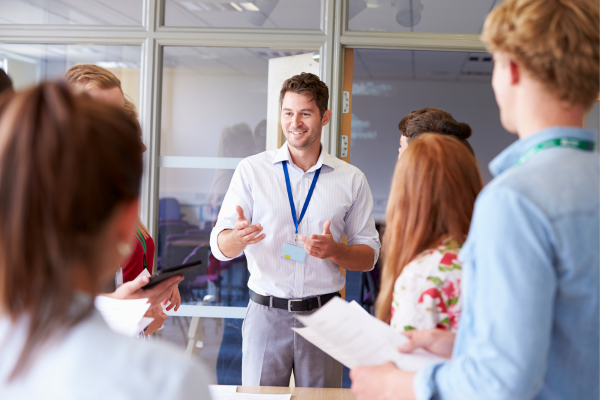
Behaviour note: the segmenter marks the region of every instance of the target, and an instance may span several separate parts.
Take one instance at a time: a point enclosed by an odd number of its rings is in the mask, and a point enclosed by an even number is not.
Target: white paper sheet
[[[229,400],[232,394],[236,392],[237,386],[214,385],[209,385],[208,387],[210,395],[212,400]]]
[[[292,395],[290,394],[251,394],[235,392],[228,398],[231,400],[290,400]]]
[[[296,332],[350,369],[359,366],[379,365],[392,360],[401,370],[416,371],[430,362],[444,361],[445,359],[420,349],[408,354],[398,353],[397,348],[408,341],[406,337],[392,329],[389,325],[373,317],[355,302],[349,303],[337,297],[335,297],[319,310],[310,316],[297,316],[298,320],[304,324],[305,328],[291,328]]]
[[[95,299],[95,306],[111,329],[127,336],[134,337],[146,328],[153,320],[153,318],[148,318],[144,316],[150,306],[146,299],[125,300],[115,299],[104,296],[97,296]]]
[[[151,277],[151,275],[145,267],[139,275],[138,273],[138,276],[136,278],[140,276],[144,276]]]

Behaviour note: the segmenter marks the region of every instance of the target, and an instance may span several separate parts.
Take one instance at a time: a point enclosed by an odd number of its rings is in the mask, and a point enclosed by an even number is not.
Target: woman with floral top
[[[387,209],[385,238],[383,242],[384,260],[381,283],[381,291],[377,301],[377,316],[399,331],[431,329],[435,328],[454,331],[458,328],[461,306],[461,266],[457,256],[468,232],[475,200],[483,185],[475,158],[465,145],[453,137],[437,134],[423,134],[412,141],[397,162]]]

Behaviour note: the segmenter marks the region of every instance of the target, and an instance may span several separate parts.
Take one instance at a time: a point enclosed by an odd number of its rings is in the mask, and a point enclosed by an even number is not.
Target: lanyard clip
[[[298,235],[296,232],[294,240],[294,244],[298,245],[297,244],[298,240]]]

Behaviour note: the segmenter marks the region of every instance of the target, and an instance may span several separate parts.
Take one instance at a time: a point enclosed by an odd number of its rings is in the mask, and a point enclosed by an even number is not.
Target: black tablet
[[[199,260],[176,266],[163,269],[154,274],[150,277],[150,281],[141,289],[148,289],[165,280],[173,276],[179,275],[183,275],[188,272],[198,267],[203,263]]]

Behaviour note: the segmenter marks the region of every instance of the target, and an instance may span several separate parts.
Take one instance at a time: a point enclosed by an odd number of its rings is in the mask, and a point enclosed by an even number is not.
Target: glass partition
[[[502,0],[348,0],[348,30],[371,31],[416,32],[480,34],[486,16]]]
[[[105,0],[101,1],[93,0],[1,0],[0,5],[0,24],[39,24],[60,25],[64,24],[81,25],[142,25],[143,5],[143,0]]]
[[[315,30],[320,28],[321,0],[260,0],[230,1],[222,0],[200,1],[166,0],[165,5],[165,26],[214,27],[247,28],[311,29]]]
[[[482,53],[427,51],[355,49],[353,59],[351,142],[351,163],[365,173],[374,196],[374,217],[377,223],[384,221],[391,180],[398,154],[400,134],[398,130],[398,122],[412,111],[428,107],[437,107],[451,113],[457,121],[468,123],[472,129],[472,135],[469,141],[473,148],[485,183],[492,179],[487,166],[492,159],[518,137],[504,130],[500,122],[499,112],[491,85],[493,62],[490,54]]]
[[[249,275],[245,256],[223,263],[211,255],[209,242],[210,234],[218,215],[222,201],[239,160],[266,150],[266,130],[269,60],[311,52],[303,50],[276,50],[265,48],[165,47],[164,52],[160,156],[158,267],[163,268],[198,259],[204,264],[179,285],[185,303],[192,305],[211,295],[210,306],[246,307],[248,300],[247,282]],[[277,90],[271,96],[279,96]]]
[[[210,370],[219,385],[241,385],[242,343],[241,331],[243,319],[191,317],[184,317],[170,316],[161,330],[156,333],[154,337],[170,342],[191,358],[199,360]]]
[[[124,93],[139,107],[141,47],[137,46],[103,45],[71,45],[49,44],[0,44],[0,68],[4,69],[11,78],[15,89],[19,90],[44,80],[61,79],[69,68],[76,64],[86,63],[98,65],[111,71],[120,79]]]

